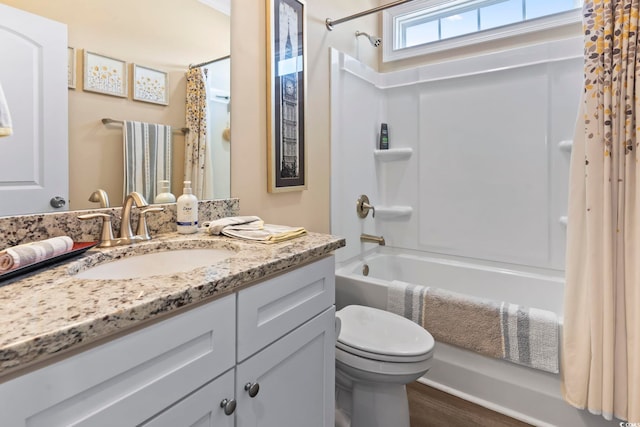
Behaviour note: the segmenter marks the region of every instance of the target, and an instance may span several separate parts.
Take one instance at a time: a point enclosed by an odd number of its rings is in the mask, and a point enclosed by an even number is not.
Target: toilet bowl
[[[435,340],[428,331],[411,321],[395,314],[370,307],[351,305],[340,310],[335,314],[341,326],[336,343],[336,427],[409,427],[409,411],[405,385],[417,379],[426,373],[430,367]]]

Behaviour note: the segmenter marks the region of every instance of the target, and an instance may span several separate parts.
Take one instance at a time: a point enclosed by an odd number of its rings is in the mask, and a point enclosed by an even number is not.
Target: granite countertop
[[[50,268],[11,280],[0,290],[0,376],[128,329],[186,306],[234,292],[238,288],[268,276],[325,256],[345,245],[345,239],[334,236],[313,233],[277,244],[261,244],[218,236],[212,236],[200,232],[192,235],[165,234],[135,245],[104,249],[91,249],[78,258],[56,264]],[[183,248],[220,248],[235,251],[235,255],[206,267],[198,268],[189,272],[133,279],[113,280],[91,280],[74,278],[74,274],[91,266],[129,256],[158,251]]]

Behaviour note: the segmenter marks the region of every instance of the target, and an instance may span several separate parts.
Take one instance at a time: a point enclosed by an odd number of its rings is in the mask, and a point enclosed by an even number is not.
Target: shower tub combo
[[[564,281],[562,272],[514,266],[510,269],[494,264],[468,259],[434,255],[425,252],[379,246],[373,251],[339,264],[336,273],[336,303],[338,309],[353,303],[386,309],[389,286],[394,280],[449,290],[460,294],[551,311],[561,319]],[[560,376],[486,356],[438,341],[434,353],[433,366],[420,382],[520,420],[539,426],[599,426],[612,425],[601,418],[573,408],[563,401],[560,392]]]

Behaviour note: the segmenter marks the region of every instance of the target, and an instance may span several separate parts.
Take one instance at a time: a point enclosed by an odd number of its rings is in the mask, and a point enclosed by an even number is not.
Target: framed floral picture
[[[84,50],[84,83],[83,90],[121,97],[127,97],[127,65],[125,61]]]
[[[168,105],[168,74],[163,71],[143,66],[137,64],[133,64],[133,99],[140,101],[164,105]]]
[[[76,89],[76,49],[72,47],[67,47],[68,61],[68,88],[72,89]]]

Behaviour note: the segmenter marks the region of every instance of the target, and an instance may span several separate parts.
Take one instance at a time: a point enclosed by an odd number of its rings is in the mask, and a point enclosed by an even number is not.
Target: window
[[[390,9],[384,13],[384,61],[389,61],[470,44],[544,29],[579,21],[582,0],[415,0],[406,4]]]

